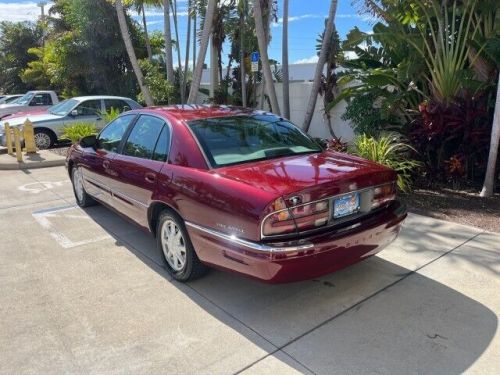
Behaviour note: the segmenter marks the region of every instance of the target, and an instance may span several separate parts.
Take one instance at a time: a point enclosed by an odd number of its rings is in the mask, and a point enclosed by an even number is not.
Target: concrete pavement
[[[384,374],[423,373],[427,374],[496,373],[500,367],[500,335],[498,327],[500,308],[500,234],[486,233],[478,229],[411,214],[398,240],[377,256],[344,270],[315,280],[285,285],[267,285],[218,271],[212,271],[207,277],[188,284],[180,284],[170,279],[152,238],[115,214],[100,206],[82,210],[76,207],[69,180],[63,167],[21,171],[0,171],[0,374],[78,373],[287,374],[295,373],[336,374]]]

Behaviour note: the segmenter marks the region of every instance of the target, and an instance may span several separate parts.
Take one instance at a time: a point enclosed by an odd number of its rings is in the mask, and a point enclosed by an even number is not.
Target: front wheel
[[[74,167],[72,170],[72,182],[74,194],[78,205],[81,207],[86,207],[94,205],[97,203],[85,190],[83,182],[83,175],[80,167]]]
[[[160,214],[157,227],[157,246],[161,251],[165,259],[167,269],[174,279],[184,282],[198,278],[206,274],[208,268],[199,260],[190,240],[189,236],[182,220],[170,212],[166,210]]]

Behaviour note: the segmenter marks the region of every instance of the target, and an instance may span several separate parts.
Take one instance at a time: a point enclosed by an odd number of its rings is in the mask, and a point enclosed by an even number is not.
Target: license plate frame
[[[345,218],[346,217],[357,213],[360,209],[360,192],[354,192],[352,193],[346,194],[334,199],[333,202],[333,214],[332,212],[333,219]]]

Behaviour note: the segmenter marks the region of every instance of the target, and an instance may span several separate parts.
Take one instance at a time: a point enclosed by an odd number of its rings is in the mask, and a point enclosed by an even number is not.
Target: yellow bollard
[[[13,154],[12,137],[11,133],[11,129],[8,123],[5,123],[4,127],[6,140],[7,150],[8,148],[8,154],[12,155]]]
[[[23,129],[23,134],[25,145],[25,150],[28,154],[37,152],[34,136],[34,130],[32,122],[28,119],[24,122]]]
[[[23,160],[21,147],[21,143],[20,139],[21,137],[21,133],[18,127],[16,127],[13,129],[14,133],[14,141],[16,152],[16,157],[18,162],[22,162]]]

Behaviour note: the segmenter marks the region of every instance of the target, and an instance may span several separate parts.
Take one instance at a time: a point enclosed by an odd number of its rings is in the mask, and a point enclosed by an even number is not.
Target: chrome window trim
[[[299,234],[301,235],[311,233],[318,230],[325,228],[331,227],[337,224],[347,221],[347,220],[336,222],[333,221],[333,208],[331,204],[329,204],[329,210],[330,210],[328,222],[327,226],[320,227],[306,231],[301,232],[267,236],[263,234],[263,225],[267,219],[269,217],[274,214],[294,209],[294,208],[301,207],[305,205],[313,204],[327,200],[330,202],[335,199],[348,194],[355,193],[360,193],[364,192],[386,185],[395,183],[394,181],[376,185],[375,185],[360,189],[350,191],[331,196],[317,200],[300,204],[276,211],[272,212],[265,216],[260,225],[260,231],[261,239],[271,239],[269,238],[278,239],[288,237],[295,234]],[[356,218],[360,218],[358,210]],[[371,212],[371,210],[365,213]]]
[[[276,247],[249,241],[239,238],[234,235],[230,235],[211,229],[186,221],[185,224],[190,227],[201,231],[226,241],[236,245],[242,246],[250,249],[256,251],[268,253],[277,253],[292,252],[305,251],[314,248],[314,245],[311,243],[306,243],[302,245],[292,246]]]

